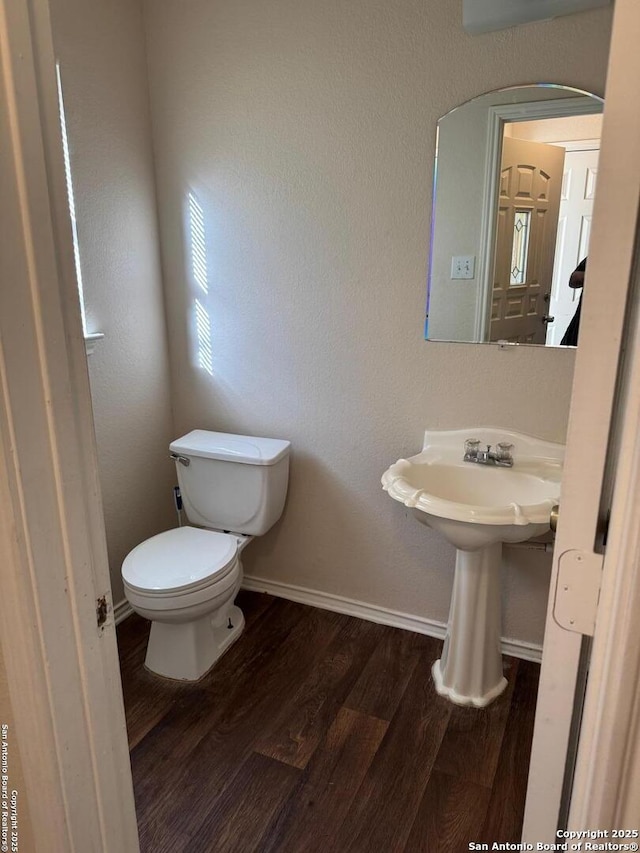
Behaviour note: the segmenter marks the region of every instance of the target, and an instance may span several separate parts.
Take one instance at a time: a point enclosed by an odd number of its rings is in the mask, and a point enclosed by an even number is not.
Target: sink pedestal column
[[[455,574],[447,633],[441,658],[434,663],[432,672],[437,692],[457,704],[484,707],[494,700],[506,687],[507,681],[503,674],[501,648],[501,585],[500,580],[502,544],[497,543],[473,551],[457,550]]]

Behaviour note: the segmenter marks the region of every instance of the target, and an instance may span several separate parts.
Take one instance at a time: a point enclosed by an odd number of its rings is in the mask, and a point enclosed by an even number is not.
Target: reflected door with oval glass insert
[[[545,344],[549,308],[565,151],[561,147],[504,137],[499,192],[490,328],[489,337],[490,341],[505,340],[516,343]]]

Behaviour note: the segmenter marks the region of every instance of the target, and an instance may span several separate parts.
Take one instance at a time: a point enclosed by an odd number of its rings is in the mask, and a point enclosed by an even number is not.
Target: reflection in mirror
[[[431,246],[425,337],[429,340],[488,342],[556,346],[576,345],[582,284],[581,262],[587,257],[600,142],[603,101],[598,97],[572,88],[547,84],[513,87],[485,94],[449,112],[438,122]]]

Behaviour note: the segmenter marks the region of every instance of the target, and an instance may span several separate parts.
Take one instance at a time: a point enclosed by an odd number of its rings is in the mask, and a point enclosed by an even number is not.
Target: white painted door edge
[[[109,582],[104,527],[97,470],[86,357],[75,278],[61,146],[49,11],[46,0],[0,0],[0,182],[3,186],[0,279],[12,286],[0,288],[0,571],[3,604],[0,634],[15,725],[12,742],[21,757],[26,789],[18,794],[28,810],[36,851],[137,852],[139,848]],[[99,627],[100,599],[104,623]]]
[[[557,531],[523,833],[524,843],[555,843],[565,782],[582,640],[581,636],[560,627],[554,617],[554,599],[560,558],[568,551],[592,552],[602,518],[601,500],[612,424],[615,420],[614,402],[628,289],[634,262],[640,190],[640,117],[629,100],[628,91],[640,82],[640,55],[636,48],[640,34],[640,10],[634,0],[617,0],[615,11],[604,114],[598,189],[594,207],[593,228],[573,386],[559,525]],[[609,806],[614,789],[620,806],[639,783],[640,775],[630,776],[619,752],[610,751],[617,727],[635,738],[625,745],[627,756],[640,749],[640,732],[629,730],[628,689],[620,681],[620,667],[630,667],[635,688],[640,658],[637,643],[637,627],[630,625],[622,590],[640,600],[632,581],[639,552],[632,535],[638,516],[638,495],[625,485],[636,461],[638,421],[628,424],[618,459],[618,478],[610,536],[604,567],[604,582],[596,619],[593,657],[583,714],[575,786],[570,799],[572,827],[583,829],[621,828],[607,825],[615,811]],[[631,350],[625,368],[633,376],[639,367],[640,349]],[[633,415],[634,397],[631,393],[617,414],[627,419]],[[596,778],[606,763],[610,774]],[[610,643],[614,634],[620,645]]]
[[[597,827],[610,830],[622,828],[637,829],[640,818],[640,704],[638,700],[638,680],[640,676],[640,505],[640,316],[640,306],[636,304],[635,330],[629,345],[626,399],[612,509],[601,581],[600,596],[582,722],[569,820],[569,829]],[[636,265],[636,294],[640,293],[640,271]],[[640,234],[637,251],[640,258]]]
[[[614,166],[614,142],[607,136],[606,176],[610,193],[610,170],[616,169],[619,197],[629,194],[627,202],[617,213],[618,225],[626,207],[628,217],[633,218],[633,200],[635,195],[636,211],[635,247],[622,249],[631,268],[632,315],[624,342],[625,353],[620,380],[620,407],[616,443],[617,463],[599,603],[582,722],[568,828],[639,829],[640,815],[640,704],[638,700],[638,683],[640,676],[640,274],[640,215],[637,211],[640,198],[640,118],[635,111],[624,111],[625,94],[633,82],[640,86],[640,59],[637,48],[640,31],[640,16],[635,3],[619,0],[614,44],[616,53],[611,62],[608,87],[612,113],[607,130],[616,119],[618,132],[615,142],[627,139],[626,162],[620,161]],[[610,210],[619,207],[615,195],[610,201]],[[633,171],[627,175],[628,164],[633,161]],[[628,232],[625,240],[633,240]]]

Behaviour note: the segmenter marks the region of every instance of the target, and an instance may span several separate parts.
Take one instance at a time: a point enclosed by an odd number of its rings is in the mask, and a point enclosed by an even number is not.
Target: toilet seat
[[[125,559],[122,568],[122,576],[127,588],[148,598],[177,598],[217,585],[238,567],[238,541],[233,535],[186,526],[164,532],[148,539],[133,549]]]

